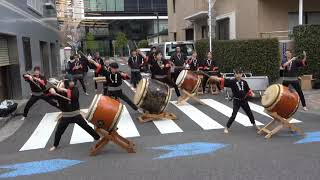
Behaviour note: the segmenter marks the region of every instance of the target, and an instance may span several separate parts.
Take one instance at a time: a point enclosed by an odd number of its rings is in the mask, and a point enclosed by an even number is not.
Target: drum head
[[[280,89],[281,85],[277,84],[273,85],[272,85],[265,90],[267,91],[265,91],[261,101],[263,107],[267,108],[271,106],[275,103],[276,103],[279,97],[280,93]]]
[[[176,83],[176,84],[178,87],[182,87],[181,86],[183,83],[187,75],[188,71],[187,70],[183,70],[183,72],[182,70],[177,78]]]
[[[88,113],[87,113],[85,118],[90,122],[91,122],[93,115],[97,107],[97,104],[99,100],[102,95],[100,94],[99,96],[98,94],[96,95],[95,96],[88,110]]]
[[[142,79],[137,86],[136,92],[134,98],[134,104],[138,105],[138,106],[142,103],[144,98],[146,94],[147,87],[148,81],[147,79]]]

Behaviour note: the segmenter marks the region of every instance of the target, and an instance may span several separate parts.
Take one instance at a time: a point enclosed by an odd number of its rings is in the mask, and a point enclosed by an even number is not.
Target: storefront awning
[[[206,18],[208,17],[208,11],[202,11],[198,12],[189,16],[184,18],[184,20],[194,21],[195,20]]]

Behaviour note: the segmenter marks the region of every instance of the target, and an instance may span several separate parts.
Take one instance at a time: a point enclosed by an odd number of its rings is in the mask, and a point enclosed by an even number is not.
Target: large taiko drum
[[[139,83],[137,87],[136,93],[134,97],[134,102],[137,106],[151,114],[159,114],[163,112],[166,108],[171,98],[171,90],[169,86],[168,85],[156,80],[150,79],[142,79]]]
[[[96,95],[92,103],[89,108],[88,112],[86,115],[86,119],[97,127],[105,130],[109,132],[115,130],[122,114],[123,106],[120,102],[114,99],[107,96],[97,95]]]
[[[299,106],[300,100],[298,94],[294,92],[287,87],[284,86],[280,84],[275,84],[267,88],[262,97],[262,104],[265,108],[267,110],[271,112],[275,112],[280,116],[286,119],[287,119],[293,116],[297,110]]]
[[[201,79],[195,74],[190,71],[186,70],[183,70],[179,75],[176,81],[176,85],[180,88],[185,90],[190,93],[194,93],[199,87],[201,84]]]

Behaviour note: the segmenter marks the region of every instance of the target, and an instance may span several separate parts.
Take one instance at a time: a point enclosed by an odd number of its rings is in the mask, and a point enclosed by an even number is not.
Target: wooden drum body
[[[149,113],[154,114],[159,114],[163,112],[166,108],[171,98],[171,91],[169,86],[168,85],[156,80],[150,79],[142,79],[139,83],[137,87],[137,91],[134,98],[134,102],[136,105]]]
[[[92,103],[89,108],[88,112],[86,116],[86,119],[97,127],[105,130],[109,132],[111,132],[116,129],[118,123],[122,114],[123,106],[120,102],[109,97],[108,96],[96,95]]]
[[[262,97],[262,104],[265,108],[267,110],[271,112],[275,112],[280,116],[286,119],[287,119],[293,116],[297,110],[299,106],[300,100],[298,95],[296,92],[292,92],[289,88],[284,86],[280,84],[276,84],[267,88]]]
[[[201,79],[195,74],[190,71],[184,70],[183,69],[179,75],[176,81],[176,85],[180,88],[183,89],[192,94],[193,93],[198,89],[201,84]]]

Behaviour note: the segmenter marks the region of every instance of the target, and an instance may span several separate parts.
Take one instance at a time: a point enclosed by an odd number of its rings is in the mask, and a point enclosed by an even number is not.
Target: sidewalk
[[[0,117],[0,129],[4,127],[9,121],[15,117],[17,117],[13,115],[15,114],[19,114],[23,113],[23,108],[24,110],[25,104],[26,104],[28,100],[26,99],[22,100],[13,100],[18,103],[18,105],[17,109],[14,113],[14,114],[9,115],[9,116],[4,118]]]

